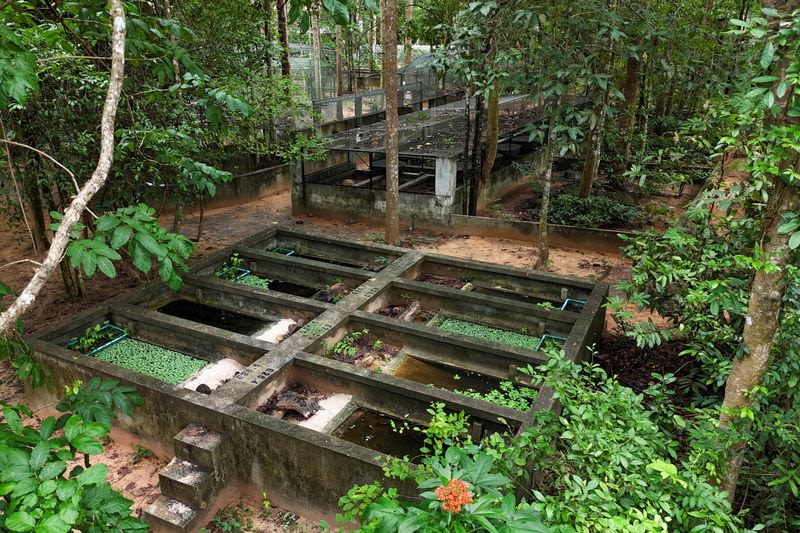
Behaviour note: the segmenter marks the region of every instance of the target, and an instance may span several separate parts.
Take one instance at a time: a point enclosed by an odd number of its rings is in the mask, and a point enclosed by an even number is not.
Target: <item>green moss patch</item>
[[[452,333],[457,333],[519,348],[531,350],[535,350],[540,340],[539,337],[524,334],[490,327],[474,323],[451,318],[444,318],[438,325],[439,328]]]
[[[208,361],[134,339],[127,338],[94,354],[97,359],[151,376],[171,384],[178,384],[186,379],[209,363]]]

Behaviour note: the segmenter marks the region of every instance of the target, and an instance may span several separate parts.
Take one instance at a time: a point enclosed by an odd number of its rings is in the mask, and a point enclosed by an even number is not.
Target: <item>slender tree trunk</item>
[[[197,232],[195,241],[199,243],[202,235],[203,224],[204,218],[204,202],[202,197],[199,203],[199,218]]]
[[[784,176],[800,167],[800,153],[796,150],[786,150],[777,170],[772,175],[772,184],[765,212],[761,257],[771,268],[757,270],[752,283],[743,333],[743,343],[746,355],[740,358],[734,358],[731,371],[726,382],[725,393],[719,423],[720,428],[727,428],[738,416],[742,409],[752,407],[751,390],[762,384],[770,363],[774,339],[780,324],[780,314],[786,289],[787,270],[796,252],[789,249],[789,234],[779,234],[778,228],[781,223],[783,213],[800,213],[800,188],[796,183],[788,184],[784,181]],[[726,473],[720,487],[728,492],[729,501],[734,500],[739,475],[743,460],[743,451],[746,444],[741,442],[728,452]],[[800,119],[790,117],[786,112],[793,97],[793,92],[790,88],[774,103],[785,111],[777,117],[765,120],[769,128],[790,126],[796,128],[800,125]],[[777,49],[776,57],[784,56],[779,64],[774,65],[771,73],[778,78],[771,89],[776,95],[778,84],[786,83],[788,67],[795,58],[785,55],[787,49]],[[792,0],[763,0],[762,7],[775,9],[780,13],[787,13],[796,3]],[[781,149],[778,141],[773,141],[775,151]]]
[[[388,245],[399,245],[400,241],[399,230],[399,169],[398,154],[399,144],[398,140],[397,77],[397,25],[396,0],[382,0],[381,6],[382,20],[382,64],[384,75],[386,126],[386,216],[385,239]]]
[[[126,33],[125,19],[121,0],[109,0],[112,25],[111,47],[112,55],[112,63],[109,83],[101,120],[100,154],[97,165],[91,177],[77,194],[65,212],[47,255],[41,265],[36,270],[31,280],[6,311],[0,314],[0,335],[5,336],[10,335],[18,319],[32,305],[57,266],[69,243],[71,232],[90,200],[105,183],[113,161],[115,117],[121,92],[124,73],[125,33]]]
[[[273,4],[269,1],[263,1],[263,32],[266,45],[264,49],[264,59],[266,66],[267,79],[272,81],[274,75],[273,60],[271,51],[271,47],[273,39],[272,22],[272,16]],[[276,137],[276,127],[274,114],[270,112],[267,117],[266,124],[264,127],[265,140],[267,145],[272,144]]]
[[[480,194],[482,179],[481,180],[482,166],[481,156],[482,154],[482,141],[485,140],[485,105],[483,95],[476,97],[475,108],[475,116],[473,127],[471,159],[471,163],[469,205],[468,214],[472,216],[477,215],[477,206]]]
[[[343,62],[343,39],[342,28],[337,23],[336,28],[336,88],[337,96],[340,96],[344,94]]]
[[[373,13],[370,12],[369,17],[369,33],[368,37],[370,50],[370,71],[373,75],[377,70],[376,54],[377,44],[377,36],[376,19]]]
[[[487,104],[487,117],[486,142],[484,145],[484,152],[481,178],[484,183],[488,182],[489,177],[497,155],[499,131],[499,81],[496,79],[493,84],[492,91],[489,96]]]
[[[348,30],[347,45],[346,49],[347,53],[348,88],[348,93],[354,93],[356,84],[355,78],[356,74],[355,63],[355,47],[353,31]],[[350,14],[350,26],[354,26],[354,13],[351,9]]]
[[[414,4],[414,0],[407,0],[405,15],[405,27],[404,46],[405,58],[404,63],[407,65],[413,61],[412,46],[412,41],[410,31],[411,22],[413,18]]]
[[[282,76],[287,77],[291,76],[291,71],[289,59],[289,44],[288,25],[286,9],[286,4],[289,0],[276,0],[276,8],[278,24],[278,32],[281,45],[281,70]]]
[[[179,82],[181,78],[180,70],[180,66],[177,58],[173,57],[172,61],[173,67],[173,73],[176,82]],[[172,13],[170,0],[163,0],[164,16],[165,19],[172,19]],[[175,36],[170,33],[169,38],[172,43],[176,42]]]
[[[45,212],[41,196],[41,188],[38,184],[33,184],[28,187],[27,195],[30,197],[32,219],[33,223],[34,237],[38,244],[39,249],[46,250],[50,245],[48,234],[48,228],[44,216]]]
[[[10,149],[8,143],[3,143],[9,175],[11,177],[19,206],[21,216],[28,231],[31,241],[33,252],[37,254],[37,241],[26,213],[26,208],[17,179]],[[8,138],[4,123],[2,119],[2,115],[0,115],[0,131],[3,136],[3,140]]]
[[[312,52],[313,56],[312,60],[314,84],[315,88],[314,93],[316,99],[323,99],[322,84],[322,71],[321,67],[322,57],[322,53],[320,29],[320,6],[314,3],[310,9],[311,30],[312,42]]]
[[[607,86],[595,111],[596,120],[595,127],[591,129],[586,145],[586,155],[579,188],[579,197],[585,198],[590,197],[593,183],[596,178],[599,167],[603,136],[605,119],[606,114],[605,110],[608,94],[608,86]]]
[[[636,111],[639,99],[639,87],[641,76],[641,59],[637,56],[629,55],[626,61],[626,74],[622,89],[624,99],[622,103],[618,120],[619,138],[617,150],[622,159],[616,172],[623,173],[628,170],[632,137],[635,125]],[[639,36],[634,43],[640,46],[644,40]]]
[[[556,148],[556,135],[552,133],[556,123],[555,116],[551,116],[548,128],[545,161],[546,167],[543,179],[542,194],[542,198],[539,216],[538,233],[538,255],[536,264],[536,268],[542,268],[546,266],[549,260],[548,227],[548,214],[552,175],[552,169]]]
[[[471,139],[470,133],[472,129],[471,124],[471,101],[474,94],[474,85],[470,84],[465,93],[465,113],[464,117],[465,123],[464,147],[463,151],[464,157],[464,167],[463,176],[467,176],[467,163],[469,159]],[[472,195],[472,181],[465,178],[464,197],[462,212],[468,215],[469,211],[470,199]]]
[[[800,212],[800,189],[785,184],[779,177],[773,180],[774,186],[770,193],[767,209],[766,243],[763,248],[764,256],[775,268],[768,272],[762,269],[756,272],[751,289],[742,342],[747,349],[747,356],[733,359],[733,366],[726,382],[724,401],[719,423],[721,428],[726,428],[736,420],[740,411],[752,405],[749,392],[762,383],[770,364],[773,341],[780,323],[780,312],[785,291],[785,279],[791,252],[788,245],[790,234],[779,235],[777,229],[783,212]],[[721,488],[727,491],[730,501],[734,499],[739,473],[742,465],[744,444],[740,443],[729,453],[726,475],[721,484]]]
[[[586,155],[579,190],[579,196],[586,199],[591,193],[592,185],[596,178],[599,167],[604,130],[607,101],[612,81],[607,78],[606,86],[599,95],[599,101],[596,100],[596,106],[594,110],[595,123],[587,140]],[[614,40],[609,36],[606,45],[606,56],[601,68],[601,73],[606,75],[610,73],[614,55]],[[610,0],[608,4],[609,11],[613,13],[616,9],[617,0]]]

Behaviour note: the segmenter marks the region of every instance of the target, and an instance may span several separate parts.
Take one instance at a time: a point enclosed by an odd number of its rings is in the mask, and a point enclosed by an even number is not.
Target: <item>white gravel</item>
[[[235,373],[243,369],[243,365],[232,359],[226,358],[206,366],[182,384],[186,388],[195,391],[200,384],[205,384],[213,391],[222,384],[226,380],[232,378]]]
[[[278,343],[279,337],[285,337],[288,333],[291,326],[298,323],[292,319],[283,319],[255,333],[253,336],[258,339],[273,343]]]

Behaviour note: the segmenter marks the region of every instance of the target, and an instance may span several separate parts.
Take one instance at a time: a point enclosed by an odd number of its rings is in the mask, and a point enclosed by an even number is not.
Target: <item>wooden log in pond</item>
[[[409,322],[413,322],[413,321],[422,308],[419,300],[414,300],[403,313],[400,314],[398,318],[401,320]]]
[[[319,401],[317,399],[304,396],[292,390],[287,390],[279,395],[275,406],[276,410],[293,411],[299,414],[306,419],[318,411],[320,407]]]

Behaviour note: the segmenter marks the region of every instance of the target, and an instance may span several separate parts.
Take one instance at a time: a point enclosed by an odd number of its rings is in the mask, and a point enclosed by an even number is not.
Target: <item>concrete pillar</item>
[[[362,114],[362,107],[363,105],[362,96],[357,95],[356,97],[355,95],[354,112],[354,116],[359,118]]]
[[[440,211],[441,216],[445,217],[451,213],[456,193],[457,179],[457,159],[454,157],[449,158],[437,157],[435,164],[435,188],[436,204]]]

